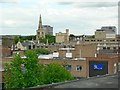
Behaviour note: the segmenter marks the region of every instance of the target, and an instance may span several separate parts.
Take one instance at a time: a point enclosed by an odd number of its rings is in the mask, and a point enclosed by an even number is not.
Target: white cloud
[[[51,2],[118,2],[120,0],[51,0],[53,1],[49,0],[46,0],[42,1],[39,2],[43,2],[48,3]]]
[[[66,6],[58,5],[57,3],[60,2],[65,2],[68,0],[52,0],[54,1],[46,0],[42,0],[44,1],[39,0],[33,1],[31,0],[30,5],[28,6],[25,5],[30,3],[28,3],[29,0],[24,3],[24,1],[21,3],[15,4],[17,5],[10,6],[10,9],[8,6],[4,6],[5,8],[0,7],[2,14],[2,20],[4,21],[3,26],[4,28],[3,33],[8,33],[12,34],[12,32],[18,34],[35,34],[37,28],[39,15],[41,12],[42,16],[43,24],[48,24],[54,27],[54,33],[61,32],[59,31],[63,31],[67,28],[69,28],[71,33],[76,34],[93,34],[95,30],[103,25],[116,25],[117,23],[117,7],[106,7],[98,8],[94,7],[94,9],[89,7],[84,8],[76,7],[76,5]],[[74,0],[69,0],[72,2],[77,2]],[[81,3],[77,3],[77,5],[82,5],[81,4]],[[89,3],[84,3],[85,6],[85,4],[87,5]],[[91,7],[92,7],[93,4],[91,2]],[[13,27],[12,29],[8,27]],[[52,3],[55,2],[57,2],[56,3]],[[31,3],[34,2],[33,4]]]
[[[0,3],[18,3],[20,1],[18,0],[0,0]]]
[[[8,26],[14,26],[16,23],[16,21],[11,20],[7,20],[5,21],[4,19],[3,24],[6,24]]]

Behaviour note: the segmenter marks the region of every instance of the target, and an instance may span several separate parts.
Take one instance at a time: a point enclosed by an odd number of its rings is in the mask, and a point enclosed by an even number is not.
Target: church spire
[[[40,13],[39,23],[38,30],[41,30],[42,28],[42,22],[41,15]]]

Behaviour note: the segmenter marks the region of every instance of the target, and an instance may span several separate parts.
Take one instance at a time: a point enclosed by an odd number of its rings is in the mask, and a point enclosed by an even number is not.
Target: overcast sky
[[[103,26],[114,26],[118,27],[118,1],[120,0],[0,0],[0,35],[2,34],[7,35],[5,34],[18,35],[35,35],[38,27],[39,16],[40,14],[42,15],[42,19],[43,25],[49,25],[53,27],[54,29],[54,34],[60,32],[65,32],[66,27],[67,28],[69,29],[71,34],[80,35],[84,34],[88,35],[93,34],[95,30],[100,28]]]

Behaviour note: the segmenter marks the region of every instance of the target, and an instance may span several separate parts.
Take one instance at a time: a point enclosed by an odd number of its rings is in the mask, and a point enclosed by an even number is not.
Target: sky
[[[60,32],[65,32],[65,29],[69,29],[70,30],[70,34],[79,35],[84,35],[82,34],[89,35],[93,35],[96,29],[100,29],[103,26],[114,26],[118,27],[118,1],[120,0],[0,0],[0,35],[35,35],[38,28],[39,17],[41,13],[42,19],[43,26],[44,25],[49,25],[53,27],[53,30],[54,34]]]

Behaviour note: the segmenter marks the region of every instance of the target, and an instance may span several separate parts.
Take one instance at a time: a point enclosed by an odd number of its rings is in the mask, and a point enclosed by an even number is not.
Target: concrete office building
[[[49,25],[43,25],[43,30],[44,30],[46,35],[49,34],[49,35],[53,35],[53,27],[52,27]]]
[[[97,29],[95,32],[95,38],[101,39],[104,38],[116,38],[116,27],[114,26],[106,26],[104,27],[100,28],[102,29]]]

